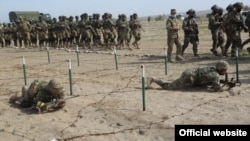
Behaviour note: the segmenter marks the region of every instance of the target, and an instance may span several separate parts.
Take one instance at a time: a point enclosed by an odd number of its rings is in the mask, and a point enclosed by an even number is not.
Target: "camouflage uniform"
[[[173,47],[174,43],[175,44],[177,49],[176,50],[176,60],[179,61],[183,60],[182,56],[181,58],[181,53],[182,49],[180,40],[179,39],[178,30],[180,30],[180,28],[177,20],[175,16],[176,12],[176,10],[175,9],[171,9],[171,16],[167,19],[166,23],[167,35],[168,33],[167,41],[168,47],[167,51],[168,59],[169,62],[172,62],[171,58]]]
[[[139,49],[139,42],[141,39],[141,31],[142,27],[139,20],[138,21],[138,16],[135,12],[132,16],[133,20],[132,19],[132,24],[130,25],[131,31],[132,34],[135,40],[134,41],[132,44],[134,46],[138,49]]]
[[[10,98],[14,104],[15,100],[19,100],[20,102],[20,106],[24,108],[30,107],[33,105],[35,105],[38,110],[43,110],[45,107],[48,110],[49,107],[53,107],[55,103],[53,103],[45,105],[45,103],[48,103],[55,99],[57,100],[62,99],[64,99],[64,89],[61,83],[54,79],[50,80],[49,82],[42,80],[35,79],[30,85],[28,89],[26,87],[22,87],[22,96],[20,97],[14,97],[14,96]]]
[[[92,30],[92,26],[89,20],[88,19],[88,15],[89,14],[85,13],[80,16],[81,20],[78,23],[78,25],[80,29],[80,34],[81,38],[80,39],[80,43],[83,44],[83,48],[91,48],[91,44]]]
[[[127,46],[130,50],[131,49],[133,48],[130,48],[129,43],[129,33],[130,29],[129,28],[129,24],[127,20],[126,21],[126,16],[125,14],[121,14],[121,19],[120,19],[118,23],[117,21],[117,25],[116,25],[118,29],[118,44],[121,49],[124,45],[125,42]]]
[[[116,39],[115,30],[115,24],[111,18],[110,19],[110,14],[108,13],[104,13],[103,17],[102,15],[103,21],[102,25],[103,31],[103,36],[104,44],[106,47],[107,48],[111,49],[113,44],[114,46],[115,44],[115,37]]]
[[[227,54],[229,48],[232,44],[232,32],[230,28],[231,27],[227,25],[225,21],[228,17],[229,14],[231,14],[229,13],[233,11],[233,5],[231,4],[229,5],[228,5],[226,9],[227,11],[227,13],[223,15],[223,19],[222,26],[224,31],[226,35],[226,43],[224,47],[224,49],[223,56],[227,56],[225,57],[229,56]]]
[[[11,25],[10,27],[8,23],[7,26],[5,23],[3,27],[3,31],[4,35],[3,33],[4,37],[5,45],[6,47],[11,45],[12,35],[13,35]]]
[[[171,90],[176,90],[187,87],[188,86],[200,86],[202,87],[211,85],[211,89],[215,91],[220,91],[222,87],[220,84],[220,75],[224,75],[229,66],[229,65],[227,62],[223,61],[219,61],[216,65],[215,67],[207,67],[190,69],[186,69],[179,78],[170,83],[167,83],[159,79],[154,78],[152,77],[148,77],[147,80],[147,86],[148,88],[152,88],[151,85],[153,81],[164,89]]]
[[[5,47],[5,43],[4,34],[3,28],[1,22],[0,25],[0,47]]]
[[[220,47],[221,49],[222,56],[225,51],[224,46],[225,41],[223,27],[223,16],[222,18],[223,12],[223,8],[220,7],[218,10],[218,14],[216,15],[219,17],[216,17],[220,20],[218,21],[221,22],[221,26],[219,26],[218,33],[218,39],[217,48]]]
[[[44,21],[42,15],[41,17],[40,15],[39,20],[36,25],[36,26],[38,37],[40,49],[43,50],[43,48],[47,42],[48,38],[48,27],[46,22]]]
[[[213,5],[211,8],[212,12],[210,16],[209,17],[209,23],[208,27],[211,31],[213,44],[212,45],[212,49],[209,50],[215,55],[218,56],[217,48],[219,35],[219,30],[221,23],[219,20],[218,12],[219,8],[217,5]]]
[[[191,9],[187,11],[187,13],[189,16],[183,20],[183,23],[182,28],[184,31],[184,43],[182,47],[182,54],[183,56],[185,49],[188,47],[189,41],[192,45],[193,43],[193,52],[194,56],[198,56],[198,43],[197,43],[199,40],[198,35],[199,33],[198,26],[194,18],[195,14],[195,11],[192,9]]]
[[[96,45],[102,45],[101,36],[102,38],[102,30],[101,26],[102,28],[102,23],[100,19],[98,18],[100,18],[100,14],[93,14],[93,19],[92,26],[94,31],[93,36],[93,44]]]
[[[249,11],[245,13],[245,17],[246,17],[245,23],[248,28],[249,36],[250,37],[250,11]],[[246,39],[242,44],[240,48],[240,50],[242,50],[244,46],[250,42],[250,38]],[[250,47],[248,47],[247,50],[250,55]]]
[[[21,40],[25,41],[24,42],[24,47],[25,47],[29,46],[31,42],[30,39],[30,26],[28,22],[27,24],[26,20],[25,22],[21,16],[19,19],[20,21],[18,25],[18,31],[20,31],[21,35]]]
[[[242,41],[241,36],[241,31],[243,28],[246,33],[248,30],[246,26],[243,21],[243,18],[240,12],[243,7],[243,4],[239,2],[238,2],[234,4],[233,5],[234,9],[235,7],[234,11],[231,12],[225,22],[226,22],[229,27],[231,28],[232,34],[232,44],[231,57],[234,57],[236,54],[236,49],[240,48],[241,46]]]

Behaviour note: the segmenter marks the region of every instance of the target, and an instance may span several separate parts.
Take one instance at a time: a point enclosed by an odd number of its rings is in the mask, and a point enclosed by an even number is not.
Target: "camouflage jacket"
[[[191,74],[190,79],[192,85],[195,86],[204,86],[211,85],[213,90],[219,90],[221,88],[220,83],[220,79],[219,74],[215,68],[216,67],[205,67],[201,68],[188,69],[183,73],[186,74]]]
[[[221,23],[218,17],[219,17],[219,16],[215,14],[211,14],[209,17],[209,22],[208,20],[209,24],[208,22],[208,28],[211,30],[218,30],[221,24]]]
[[[166,28],[168,32],[167,31],[168,35],[168,38],[178,38],[178,30],[175,28],[179,27],[179,26],[178,22],[176,18],[168,18],[166,22]]]
[[[190,18],[188,17],[183,20],[182,29],[183,29],[185,34],[198,34],[199,32],[198,26],[194,18]]]

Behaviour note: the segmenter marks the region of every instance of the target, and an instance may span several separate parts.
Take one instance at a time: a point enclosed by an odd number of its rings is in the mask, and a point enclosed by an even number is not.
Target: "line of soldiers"
[[[236,50],[238,49],[242,50],[243,46],[242,47],[241,31],[243,30],[248,33],[250,26],[245,26],[250,24],[249,23],[248,24],[246,19],[244,23],[243,17],[241,13],[241,11],[243,8],[243,3],[239,2],[237,2],[233,4],[229,4],[226,9],[227,11],[228,12],[223,15],[223,8],[220,7],[214,4],[211,8],[212,12],[209,16],[209,22],[208,27],[211,31],[212,37],[213,42],[212,47],[210,50],[214,55],[219,56],[218,50],[217,50],[220,46],[221,50],[221,55],[227,57],[228,55],[228,51],[231,45],[231,57],[235,57],[236,55]],[[224,34],[225,32],[226,38],[226,44],[224,45],[225,41]],[[248,50],[250,54],[250,47]]]
[[[141,39],[141,31],[143,29],[138,18],[137,13],[133,13],[128,21],[125,14],[120,14],[116,21],[112,18],[112,14],[108,13],[104,13],[101,20],[100,18],[100,14],[95,13],[92,15],[88,15],[88,13],[84,13],[79,16],[81,17],[75,16],[76,17],[71,16],[67,18],[66,16],[59,16],[58,19],[54,18],[50,22],[45,22],[41,16],[39,17],[39,21],[24,21],[22,17],[19,17],[20,22],[16,23],[11,23],[0,25],[0,43],[1,47],[10,46],[13,41],[14,46],[25,47],[30,47],[39,46],[42,50],[44,46],[61,47],[68,47],[77,45],[81,46],[85,49],[92,49],[93,46],[102,47],[105,49],[112,49],[114,45],[120,47],[118,48],[123,48],[126,43],[128,49],[132,50],[130,43],[133,36],[134,40],[132,44],[136,49],[139,49],[139,43]]]

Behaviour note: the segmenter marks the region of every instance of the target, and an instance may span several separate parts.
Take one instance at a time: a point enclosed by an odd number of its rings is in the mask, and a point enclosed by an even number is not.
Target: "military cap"
[[[171,9],[171,12],[176,12],[176,9]]]
[[[224,61],[221,61],[217,62],[215,66],[217,70],[220,70],[218,71],[225,69],[227,70],[229,67],[229,66],[228,62]]]

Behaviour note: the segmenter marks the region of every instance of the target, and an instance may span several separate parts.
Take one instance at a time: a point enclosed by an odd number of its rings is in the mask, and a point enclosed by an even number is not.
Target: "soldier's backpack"
[[[245,20],[245,25],[249,27],[250,29],[250,12],[249,10]]]

